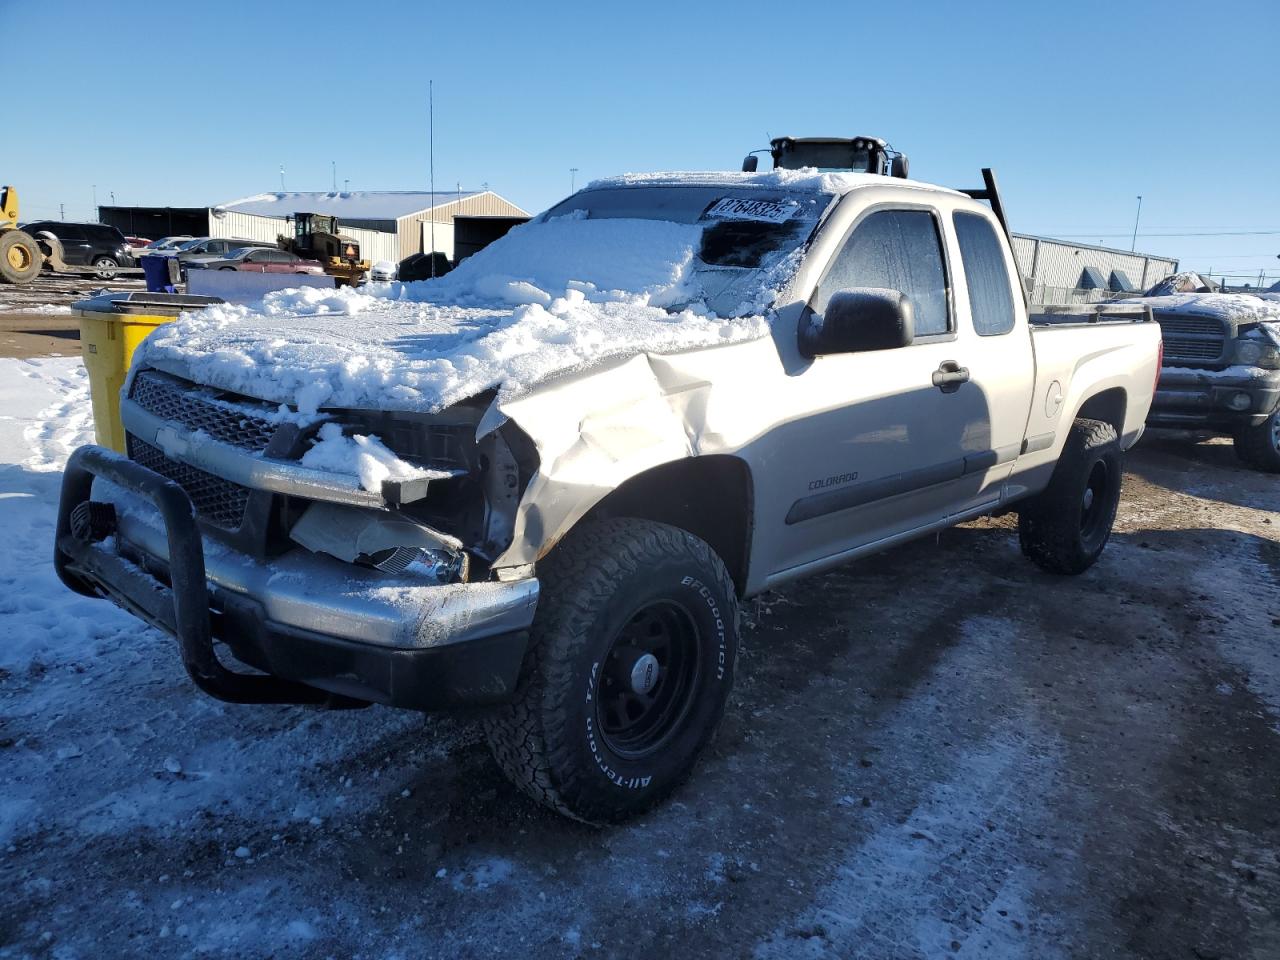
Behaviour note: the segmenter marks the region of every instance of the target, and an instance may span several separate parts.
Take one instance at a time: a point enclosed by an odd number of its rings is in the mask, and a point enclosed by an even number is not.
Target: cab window
[[[917,337],[948,333],[952,328],[948,308],[947,280],[937,222],[931,212],[920,210],[880,210],[870,214],[857,226],[819,284],[812,305],[815,311],[821,313],[834,293],[856,287],[886,288],[899,291],[911,301],[914,312],[914,332]]]
[[[972,322],[976,333],[981,336],[1005,335],[1014,328],[1015,318],[1009,274],[1006,267],[1002,244],[992,225],[986,218],[974,213],[956,212],[953,219],[968,287],[968,295]]]

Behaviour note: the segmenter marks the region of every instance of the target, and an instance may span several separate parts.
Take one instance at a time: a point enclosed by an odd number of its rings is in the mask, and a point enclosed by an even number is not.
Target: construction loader
[[[359,242],[352,237],[340,235],[338,219],[334,216],[300,212],[294,215],[294,237],[278,236],[278,247],[301,257],[318,261],[327,275],[333,276],[338,286],[354,285],[362,280],[371,268],[370,260],[362,259]]]
[[[3,186],[0,190],[0,283],[23,284],[30,283],[39,275],[44,262],[44,255],[39,244],[33,237],[18,227],[19,212],[17,190],[11,186]]]

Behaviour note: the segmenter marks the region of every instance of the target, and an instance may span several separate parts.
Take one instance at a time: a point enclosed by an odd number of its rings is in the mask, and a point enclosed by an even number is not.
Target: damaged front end
[[[489,578],[491,563],[511,544],[517,500],[538,467],[534,447],[512,422],[476,437],[489,400],[482,397],[437,414],[328,410],[308,417],[259,401],[200,386],[155,369],[138,371],[121,406],[129,457],[184,487],[208,536],[261,560],[277,556],[298,545],[346,562],[398,574],[410,571],[438,583],[483,581]],[[319,431],[326,423],[336,425],[346,437],[374,437],[412,469],[411,474],[370,483],[354,467],[345,473],[307,465]]]
[[[311,416],[200,385],[157,369],[136,370],[121,405],[129,462],[92,446],[77,453],[60,510],[58,569],[66,583],[84,594],[102,595],[178,637],[190,674],[203,689],[224,699],[240,699],[238,674],[226,671],[232,682],[213,683],[190,663],[216,663],[211,642],[222,640],[238,660],[295,686],[275,698],[299,703],[297,683],[350,700],[426,709],[502,701],[514,688],[539,590],[531,570],[500,578],[492,564],[512,543],[517,503],[538,466],[532,443],[510,422],[476,437],[489,401],[483,397],[434,415],[331,410]],[[305,463],[322,427],[332,437],[336,427],[347,437],[376,437],[410,468],[379,482]],[[71,522],[86,502],[111,506],[97,525]],[[187,636],[207,609],[207,639]]]

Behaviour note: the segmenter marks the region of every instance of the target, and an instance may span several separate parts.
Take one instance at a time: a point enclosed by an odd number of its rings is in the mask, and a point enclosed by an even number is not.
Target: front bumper
[[[1222,371],[1184,368],[1163,368],[1147,421],[1148,426],[1196,429],[1207,428],[1229,433],[1241,427],[1259,425],[1280,406],[1280,371],[1249,367],[1233,367]]]
[[[64,478],[56,534],[55,566],[63,583],[82,594],[104,597],[177,637],[184,664],[195,683],[213,696],[235,702],[323,702],[330,696],[424,710],[501,702],[514,691],[538,597],[538,580],[433,586],[350,565],[300,548],[265,563],[201,538],[190,499],[180,486],[107,449],[86,445],[71,455]],[[93,494],[116,507],[114,535],[97,543],[75,535],[70,515]],[[238,659],[268,675],[235,673],[222,666],[214,653],[213,640],[223,641]]]

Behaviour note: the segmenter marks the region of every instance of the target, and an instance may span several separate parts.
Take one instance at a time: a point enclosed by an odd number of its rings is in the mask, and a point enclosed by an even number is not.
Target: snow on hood
[[[433,412],[495,387],[503,399],[521,394],[554,375],[583,369],[602,360],[645,352],[665,353],[755,339],[769,333],[763,314],[788,276],[784,263],[762,273],[769,287],[744,301],[743,317],[715,317],[699,304],[700,289],[692,267],[702,228],[668,221],[620,219],[581,220],[568,217],[523,225],[438,280],[334,289],[305,288],[270,293],[256,306],[213,305],[155,330],[135,354],[135,366],[152,365],[207,385],[293,406],[305,414],[327,407]]]
[[[1264,322],[1269,323],[1280,322],[1280,303],[1275,303],[1245,294],[1199,293],[1180,293],[1161,296],[1142,297],[1140,302],[1162,313],[1205,315],[1236,323]]]

